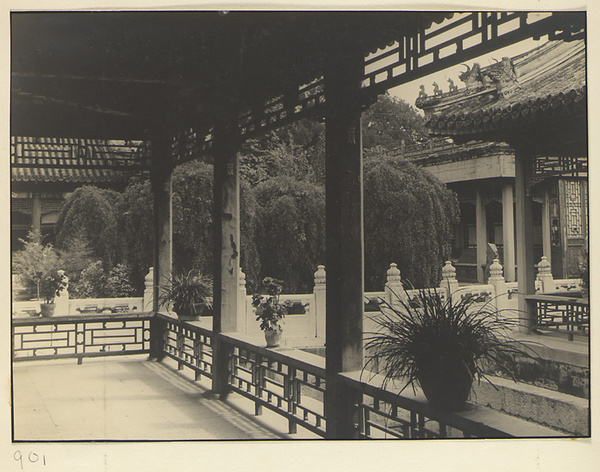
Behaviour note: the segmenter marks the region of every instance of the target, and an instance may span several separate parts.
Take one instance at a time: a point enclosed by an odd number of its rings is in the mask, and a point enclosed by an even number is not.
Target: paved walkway
[[[253,403],[232,395],[226,403],[218,399],[202,386],[164,364],[145,360],[141,355],[104,359],[84,359],[83,365],[77,365],[75,360],[51,361],[27,361],[14,364],[14,440],[196,440],[213,439],[224,440],[279,439],[289,437],[275,431],[285,431],[285,421],[280,424],[268,417],[258,419],[251,414]]]

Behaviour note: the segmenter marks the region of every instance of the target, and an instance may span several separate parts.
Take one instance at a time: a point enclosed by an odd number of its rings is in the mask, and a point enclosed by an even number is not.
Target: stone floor
[[[284,439],[292,437],[281,433],[287,429],[285,420],[264,415],[259,417],[252,416],[253,403],[233,394],[225,401],[219,400],[203,385],[192,381],[185,373],[176,371],[170,365],[145,360],[145,355],[102,359],[84,359],[83,365],[77,365],[75,360],[49,361],[31,361],[15,363],[13,371],[14,399],[14,440],[66,440],[225,440]],[[300,432],[293,437],[309,437]]]

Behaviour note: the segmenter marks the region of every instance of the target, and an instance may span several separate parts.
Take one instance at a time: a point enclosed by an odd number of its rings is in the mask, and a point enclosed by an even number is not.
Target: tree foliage
[[[323,187],[306,181],[298,181],[286,175],[269,179],[256,187],[256,199],[258,204],[257,221],[257,240],[259,256],[261,261],[261,274],[269,274],[283,281],[284,290],[288,292],[311,292],[313,285],[313,274],[317,265],[324,260],[325,220],[325,199]]]
[[[286,176],[302,181],[317,182],[324,183],[325,170],[324,147],[325,137],[323,124],[315,121],[305,119],[268,133],[262,137],[248,140],[242,147],[240,162],[240,171],[242,176],[252,187],[272,177]]]
[[[153,198],[149,181],[132,181],[124,191],[119,208],[119,230],[122,236],[124,253],[122,261],[129,269],[131,285],[136,288],[138,292],[144,288],[144,279],[149,269],[153,264],[153,241],[154,237],[153,222]]]
[[[14,254],[12,260],[12,267],[19,277],[23,284],[32,296],[48,298],[44,295],[52,283],[53,279],[60,267],[60,261],[58,253],[51,244],[43,244],[41,235],[38,231],[28,233],[27,240],[23,240],[23,249]]]
[[[121,234],[118,230],[118,209],[122,198],[120,193],[92,186],[84,186],[76,189],[73,193],[69,194],[61,208],[56,225],[56,241],[57,247],[63,250],[68,250],[78,241],[88,245],[93,257],[102,260],[107,268],[112,268],[120,258],[122,251]]]
[[[458,222],[459,211],[456,196],[426,170],[400,158],[384,157],[371,157],[365,161],[364,177],[365,195],[364,199],[365,229],[365,272],[367,289],[380,289],[385,282],[386,271],[391,262],[396,262],[402,273],[402,278],[409,281],[416,287],[436,286],[440,280],[443,261],[450,255],[454,224]]]
[[[213,272],[213,217],[212,213],[213,191],[213,165],[202,161],[192,161],[178,167],[173,174],[173,265],[176,272],[185,272],[193,270],[209,274]],[[260,266],[256,248],[255,225],[256,203],[248,183],[243,180],[240,183],[240,231],[241,235],[240,262],[247,277],[247,283],[252,287],[257,283]]]
[[[380,147],[388,151],[400,147],[403,139],[408,144],[424,140],[426,136],[423,118],[411,105],[387,92],[378,98],[377,102],[364,112],[362,118],[362,131],[363,147],[367,149]]]
[[[241,149],[240,219],[241,233],[240,262],[252,291],[266,274],[283,280],[285,292],[311,291],[316,265],[325,262],[325,142],[324,123],[316,121],[301,120],[246,142]],[[363,115],[366,257],[365,274],[368,288],[381,289],[389,262],[397,262],[405,278],[418,285],[427,285],[437,281],[441,264],[448,253],[457,208],[450,192],[426,172],[400,160],[383,157],[392,149],[399,147],[402,139],[409,143],[423,139],[422,117],[405,102],[385,94]],[[153,200],[149,182],[132,181],[122,194],[89,186],[78,189],[66,199],[58,219],[56,241],[73,289],[80,293],[107,292],[106,283],[118,263],[119,293],[125,293],[128,284],[141,294],[147,269],[153,264]],[[213,270],[213,164],[202,161],[194,161],[178,166],[173,173],[173,265],[176,272],[197,271],[211,274]],[[76,287],[81,279],[81,291]]]

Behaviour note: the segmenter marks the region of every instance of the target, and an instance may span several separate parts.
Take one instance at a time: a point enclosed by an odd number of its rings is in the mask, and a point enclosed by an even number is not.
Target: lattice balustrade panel
[[[347,394],[356,396],[356,432],[358,437],[364,439],[420,439],[443,438],[477,438],[510,437],[510,434],[487,424],[485,419],[486,411],[474,416],[467,414],[444,412],[431,406],[419,392],[415,396],[410,386],[403,388],[401,384],[388,385],[389,388],[381,388],[383,377],[376,375],[366,380],[364,371],[340,375],[350,390]]]
[[[146,319],[120,319],[112,321],[102,320],[58,320],[51,322],[33,320],[24,322],[13,323],[13,360],[20,360],[36,358],[89,357],[107,355],[145,353],[149,351],[150,343],[150,321]]]
[[[325,386],[324,371],[294,360],[290,358],[283,360],[271,358],[260,349],[254,350],[240,346],[234,346],[232,355],[230,383],[232,390],[254,401],[256,414],[260,414],[264,406],[288,419],[289,433],[295,433],[299,425],[318,435],[325,436],[325,423],[324,402]]]
[[[208,378],[212,378],[212,352],[211,341],[212,337],[210,331],[188,324],[183,324],[175,320],[166,322],[166,328],[164,334],[164,340],[163,349],[165,354],[169,357],[177,361],[180,369],[186,366],[194,371],[196,380],[198,380],[203,376]]]
[[[365,395],[359,409],[359,427],[360,437],[364,439],[420,439],[453,437],[462,438],[471,436],[458,429],[449,427],[444,423],[432,419],[420,413],[402,408],[395,404],[382,401],[377,398],[370,397]]]
[[[539,300],[535,300],[535,319],[534,328],[542,330],[552,330],[565,333],[570,335],[575,334],[589,335],[590,323],[589,306],[586,302],[571,301],[563,299],[555,301]]]

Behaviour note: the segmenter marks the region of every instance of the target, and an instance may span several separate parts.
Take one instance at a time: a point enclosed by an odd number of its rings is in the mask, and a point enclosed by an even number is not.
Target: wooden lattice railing
[[[230,350],[231,355],[230,386],[233,391],[253,401],[255,405],[255,414],[261,414],[263,406],[288,419],[289,433],[295,434],[299,425],[320,436],[325,436],[325,417],[324,406],[325,384],[325,358],[293,349],[278,351],[255,345],[239,336],[227,335],[223,337]]]
[[[49,358],[77,358],[80,363],[83,357],[91,357],[146,353],[150,351],[150,326],[151,314],[114,314],[116,315],[71,316],[43,318],[16,318],[12,320],[13,361]]]
[[[167,357],[176,361],[180,370],[186,367],[194,371],[196,381],[204,377],[211,379],[214,374],[213,351],[215,339],[211,330],[196,323],[189,323],[161,314],[115,314],[46,318],[22,318],[13,320],[13,360],[76,358],[119,355],[148,353],[155,359]],[[326,437],[327,415],[325,409],[326,381],[325,358],[295,349],[268,349],[249,336],[229,333],[217,336],[221,347],[227,354],[228,389],[253,402],[255,414],[260,415],[265,408],[287,419],[289,434],[296,433],[298,425],[320,437]],[[368,372],[352,372],[336,374],[346,398],[352,398],[353,415],[356,419],[356,438],[398,438],[402,439],[460,437],[501,437],[528,436],[527,426],[513,424],[522,421],[472,404],[464,411],[456,414],[441,412],[431,407],[419,390],[415,395],[409,387],[399,394],[400,388],[383,389],[381,378]],[[536,430],[531,436],[539,435]]]
[[[403,386],[402,381],[388,389],[382,388],[383,378],[379,375],[359,371],[339,374],[351,395],[358,400],[355,406],[357,410],[357,437],[363,439],[420,439],[443,438],[503,438],[529,435],[528,426],[522,424],[516,425],[517,420],[495,411],[470,404],[462,412],[452,413],[440,411],[429,405],[422,392],[418,388],[414,393],[410,386],[399,393]]]
[[[573,340],[575,335],[580,335],[589,336],[590,328],[589,302],[587,299],[566,297],[553,295],[537,295],[526,297],[530,307],[529,310],[533,318],[533,330],[549,331],[566,334],[569,340]]]

